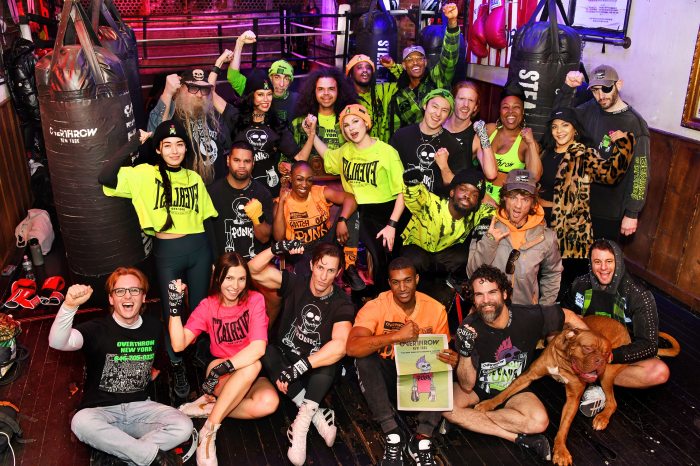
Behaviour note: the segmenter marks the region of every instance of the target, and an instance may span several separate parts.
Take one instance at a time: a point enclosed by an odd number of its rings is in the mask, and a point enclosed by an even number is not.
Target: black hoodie
[[[562,307],[570,309],[582,315],[602,315],[618,320],[627,326],[630,331],[632,343],[613,349],[613,363],[630,363],[654,357],[658,349],[658,317],[655,300],[651,292],[636,282],[626,273],[623,255],[618,245],[612,241],[608,241],[614,251],[615,261],[615,271],[610,284],[605,288],[592,272],[589,258],[589,273],[579,277],[574,281],[561,303]]]

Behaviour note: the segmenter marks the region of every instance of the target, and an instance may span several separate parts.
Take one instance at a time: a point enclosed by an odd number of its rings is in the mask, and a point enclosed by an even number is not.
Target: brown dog
[[[560,334],[551,341],[537,360],[505,390],[495,397],[477,404],[474,408],[479,411],[491,411],[515,394],[526,388],[533,381],[547,375],[565,384],[567,399],[562,412],[560,424],[554,443],[553,463],[560,465],[572,465],[572,457],[566,446],[567,435],[579,405],[580,399],[587,385],[599,379],[606,398],[605,408],[593,420],[593,429],[602,430],[607,427],[610,417],[616,410],[617,404],[614,397],[613,382],[616,376],[626,365],[608,364],[612,348],[630,343],[630,337],[624,325],[610,318],[598,316],[589,316],[583,319],[591,330],[582,330],[566,325]]]

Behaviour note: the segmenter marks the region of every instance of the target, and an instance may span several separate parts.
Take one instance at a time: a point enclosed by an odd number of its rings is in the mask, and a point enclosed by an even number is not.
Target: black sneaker
[[[156,456],[150,466],[182,466],[183,462],[181,457],[171,451],[167,451],[159,450]]]
[[[385,447],[384,454],[379,463],[380,466],[403,466],[403,457],[402,453],[405,447],[405,443],[402,437],[399,433],[390,433],[385,436]]]
[[[523,434],[519,434],[515,442],[518,445],[525,448],[532,449],[542,460],[551,461],[551,448],[548,439],[542,434],[529,435]]]
[[[114,456],[100,450],[93,449],[91,455],[90,462],[90,466],[126,466],[127,463]]]
[[[189,395],[190,391],[190,387],[188,382],[184,365],[181,361],[178,363],[171,363],[172,388],[175,396],[182,399],[186,399]]]
[[[407,447],[408,452],[417,466],[435,466],[438,464],[435,460],[433,447],[431,438],[421,434],[418,434],[413,436]]]
[[[361,278],[355,265],[351,265],[345,269],[342,277],[344,282],[350,286],[353,291],[360,291],[366,289],[366,284],[362,278]]]

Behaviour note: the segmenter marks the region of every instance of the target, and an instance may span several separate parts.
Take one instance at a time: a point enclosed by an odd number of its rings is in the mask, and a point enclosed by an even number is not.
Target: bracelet
[[[218,75],[222,72],[222,69],[219,67],[215,65],[212,68],[211,72],[213,72]]]
[[[343,216],[339,216],[337,220],[337,222],[347,222],[347,218]]]
[[[389,220],[386,225],[394,228],[397,228],[398,226],[398,222],[394,220],[390,219]]]

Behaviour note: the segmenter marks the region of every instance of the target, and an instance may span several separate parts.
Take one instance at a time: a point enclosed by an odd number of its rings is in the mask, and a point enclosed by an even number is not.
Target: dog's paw
[[[594,430],[603,430],[607,428],[610,419],[610,415],[604,411],[595,416],[592,423]]]
[[[574,463],[571,455],[567,448],[563,445],[559,445],[555,444],[553,453],[552,462],[559,466],[570,466]]]

